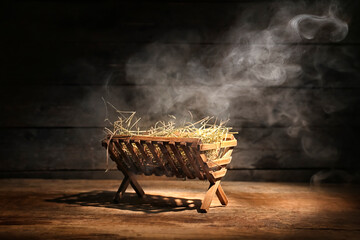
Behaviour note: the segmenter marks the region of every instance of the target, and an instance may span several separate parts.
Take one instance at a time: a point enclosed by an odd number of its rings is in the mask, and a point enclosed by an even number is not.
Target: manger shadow
[[[47,199],[46,202],[62,203],[75,205],[96,207],[109,208],[121,210],[127,210],[148,213],[175,212],[183,211],[188,210],[198,210],[201,205],[201,200],[197,199],[176,198],[172,197],[168,197],[157,195],[146,194],[143,198],[139,198],[136,193],[128,193],[124,194],[120,201],[114,204],[113,197],[116,193],[112,191],[91,191],[89,192],[84,192],[76,194],[66,195],[57,198],[51,199]]]

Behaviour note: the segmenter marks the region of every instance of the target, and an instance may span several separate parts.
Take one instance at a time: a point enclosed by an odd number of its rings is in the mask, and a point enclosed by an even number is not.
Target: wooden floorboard
[[[197,212],[208,186],[206,181],[193,180],[187,181],[163,181],[141,178],[139,181],[148,197],[140,200],[132,189],[128,189],[120,203],[113,204],[112,199],[121,181],[117,180],[51,180],[29,179],[0,179],[0,239],[125,239],[129,238],[146,239],[263,239],[360,239],[360,186],[331,185],[313,186],[306,184],[282,183],[222,182],[222,186],[229,199],[229,206],[223,207],[215,197],[208,213],[202,214]]]

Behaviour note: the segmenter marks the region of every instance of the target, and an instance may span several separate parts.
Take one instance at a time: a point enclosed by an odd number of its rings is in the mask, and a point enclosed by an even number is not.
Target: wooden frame
[[[117,202],[122,198],[129,184],[133,187],[139,197],[143,197],[145,193],[136,179],[135,175],[165,175],[169,177],[175,176],[179,178],[187,178],[192,179],[197,178],[201,180],[208,180],[210,185],[206,193],[199,211],[206,213],[209,209],[215,193],[222,205],[227,205],[228,201],[227,197],[222,188],[220,183],[222,178],[226,173],[226,167],[231,161],[231,156],[233,149],[237,144],[237,142],[233,135],[229,134],[220,142],[212,144],[203,144],[199,138],[180,138],[162,137],[140,136],[125,136],[121,135],[109,136],[102,141],[102,145],[106,148],[112,160],[117,163],[117,168],[124,174],[124,178],[113,200]],[[218,158],[214,160],[208,160],[206,155],[214,150]]]

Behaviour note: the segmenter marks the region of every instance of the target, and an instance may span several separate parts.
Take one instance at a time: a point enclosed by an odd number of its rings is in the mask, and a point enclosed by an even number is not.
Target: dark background
[[[105,173],[105,150],[101,146],[105,114],[104,105],[101,98],[111,95],[122,99],[120,104],[114,100],[113,104],[122,106],[126,110],[136,110],[140,108],[137,99],[142,97],[142,91],[155,86],[145,83],[139,86],[126,79],[125,65],[131,56],[153,42],[169,46],[179,46],[186,44],[198,49],[214,46],[225,46],[232,43],[219,40],[219,36],[225,33],[247,9],[256,7],[261,10],[254,18],[262,28],[268,21],[258,21],[261,17],[274,11],[270,1],[171,1],[164,2],[145,1],[10,1],[1,6],[1,17],[0,124],[0,177],[84,178],[112,178],[120,175],[116,170]],[[266,89],[273,94],[297,94],[308,96],[303,104],[312,109],[318,108],[316,99],[331,96],[345,106],[336,112],[316,111],[319,115],[311,119],[307,132],[320,137],[323,146],[329,144],[335,149],[333,156],[317,159],[317,155],[323,148],[314,149],[315,157],[308,154],[303,150],[301,138],[289,137],[287,121],[269,125],[264,119],[266,112],[247,116],[252,109],[256,112],[256,105],[241,98],[233,99],[230,125],[239,131],[237,148],[227,175],[227,180],[294,181],[309,181],[315,173],[315,181],[355,182],[359,180],[359,122],[360,104],[359,51],[360,43],[358,5],[355,1],[341,1],[343,17],[349,23],[349,34],[343,41],[336,43],[323,41],[301,43],[313,48],[326,49],[333,54],[334,60],[352,68],[351,72],[328,69],[323,71],[331,84],[282,86]],[[199,38],[185,37],[190,33],[196,33]],[[352,53],[345,56],[336,52]],[[313,116],[314,109],[307,114]]]

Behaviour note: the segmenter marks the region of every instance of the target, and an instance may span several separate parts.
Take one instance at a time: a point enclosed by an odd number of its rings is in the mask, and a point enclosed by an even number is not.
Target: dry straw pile
[[[111,103],[107,102],[107,105],[111,106],[118,114],[117,120],[113,122],[109,121],[107,117],[106,120],[112,125],[112,129],[105,127],[105,133],[111,136],[117,135],[138,136],[170,137],[195,138],[199,138],[204,143],[212,143],[221,142],[226,134],[235,134],[235,132],[230,132],[231,128],[225,126],[228,121],[218,121],[212,117],[207,117],[195,122],[185,122],[180,127],[175,124],[176,117],[172,115],[168,116],[172,119],[169,121],[158,121],[153,126],[146,130],[140,130],[139,123],[141,119],[136,117],[136,112],[132,111],[121,111],[115,108]],[[191,119],[193,115],[189,112]]]
[[[230,132],[231,128],[225,126],[227,121],[218,121],[212,117],[206,117],[196,122],[188,121],[179,126],[175,124],[176,117],[169,114],[170,121],[158,121],[153,126],[146,130],[140,129],[139,124],[141,118],[136,118],[136,112],[132,111],[120,111],[110,103],[105,101],[105,106],[109,106],[116,111],[117,115],[118,115],[116,120],[112,122],[107,118],[105,119],[112,127],[105,127],[104,131],[109,139],[113,138],[115,135],[134,136],[170,137],[189,138],[198,138],[204,143],[214,143],[221,142],[229,134],[235,134],[235,132]],[[209,161],[217,159],[220,153],[220,149],[206,151],[205,155]],[[186,161],[186,155],[181,148],[179,151]],[[144,146],[148,155],[151,156],[152,154],[146,146]],[[160,149],[155,144],[156,152],[161,155]],[[109,148],[107,154],[107,166],[108,164],[108,154]],[[189,112],[191,119],[193,115]],[[134,144],[134,148],[137,153],[136,147]],[[152,161],[156,161],[154,157]],[[158,163],[154,162],[155,166]],[[106,115],[108,110],[106,109]]]

